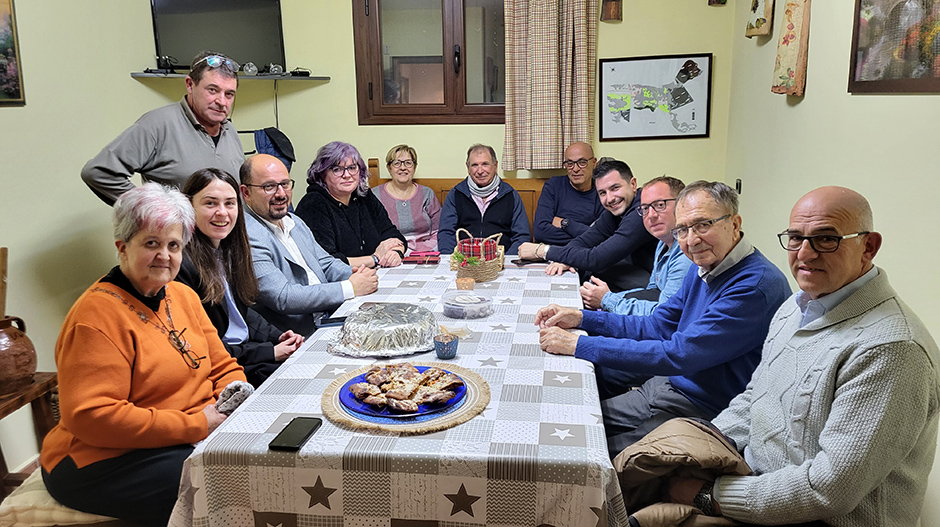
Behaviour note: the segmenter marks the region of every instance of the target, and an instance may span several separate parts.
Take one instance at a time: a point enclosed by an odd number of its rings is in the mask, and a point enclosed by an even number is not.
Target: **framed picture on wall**
[[[940,92],[940,0],[856,0],[848,89],[849,93],[931,93]]]
[[[25,105],[25,98],[23,89],[22,74],[14,11],[13,0],[0,0],[0,105]]]
[[[710,99],[713,55],[709,53],[699,54],[653,56],[600,60],[600,141],[708,137],[710,124]]]

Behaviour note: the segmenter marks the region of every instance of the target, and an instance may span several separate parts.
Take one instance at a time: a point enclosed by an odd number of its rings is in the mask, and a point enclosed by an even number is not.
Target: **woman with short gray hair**
[[[193,444],[205,438],[226,418],[213,405],[224,387],[234,381],[245,381],[243,370],[226,351],[193,289],[173,281],[180,267],[183,247],[192,235],[195,220],[192,206],[180,191],[149,182],[122,195],[114,205],[114,238],[121,263],[89,288],[72,306],[57,340],[55,354],[58,373],[61,420],[46,436],[41,452],[42,476],[49,493],[59,502],[77,510],[125,519],[144,525],[166,525],[177,497],[183,462],[193,450]]]

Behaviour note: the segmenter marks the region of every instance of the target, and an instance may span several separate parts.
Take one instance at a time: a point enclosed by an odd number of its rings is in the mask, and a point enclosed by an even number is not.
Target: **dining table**
[[[628,525],[619,483],[608,452],[592,363],[572,357],[543,353],[535,320],[538,309],[550,303],[579,308],[581,304],[576,273],[548,277],[543,267],[518,267],[509,262],[493,281],[477,282],[470,293],[490,299],[494,313],[480,319],[457,319],[444,316],[442,298],[456,290],[455,275],[445,254],[438,265],[407,264],[380,270],[377,292],[345,301],[332,316],[355,314],[363,303],[403,303],[428,309],[442,330],[459,336],[456,358],[441,361],[432,350],[395,358],[358,358],[331,353],[330,347],[343,327],[321,327],[205,440],[199,443],[184,465],[181,487],[170,525],[175,527],[418,526],[580,527]],[[468,372],[484,381],[489,398],[472,418],[445,429],[416,434],[391,430],[357,428],[324,416],[323,396],[336,382],[365,367],[408,361]],[[296,416],[319,416],[324,423],[298,451],[274,451],[267,445]]]

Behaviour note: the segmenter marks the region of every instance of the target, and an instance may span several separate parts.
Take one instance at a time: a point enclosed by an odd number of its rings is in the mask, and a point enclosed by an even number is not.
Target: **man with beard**
[[[86,163],[81,172],[82,179],[96,195],[111,206],[120,195],[134,187],[130,180],[134,173],[140,173],[144,182],[153,181],[180,189],[194,171],[206,168],[216,168],[235,175],[245,158],[236,130],[228,118],[232,108],[238,83],[238,64],[221,54],[205,51],[193,58],[190,74],[185,78],[186,95],[178,102],[148,112],[109,144],[96,156]]]
[[[612,291],[617,292],[630,289],[645,288],[649,282],[657,240],[645,229],[641,216],[635,212],[640,203],[636,180],[627,164],[619,160],[607,159],[597,164],[592,175],[598,196],[605,210],[588,230],[565,245],[548,245],[540,243],[523,243],[519,249],[519,256],[524,259],[543,259],[552,262],[546,269],[546,274],[555,275],[568,271],[578,271],[582,282],[595,275],[607,283]]]
[[[252,249],[252,258],[259,285],[258,303],[252,308],[282,331],[292,330],[307,337],[316,329],[317,321],[340,305],[344,300],[376,292],[378,282],[375,271],[364,266],[355,269],[323,250],[305,223],[288,212],[294,183],[283,163],[275,157],[265,154],[259,154],[245,161],[240,170],[241,192],[247,206],[246,225]]]

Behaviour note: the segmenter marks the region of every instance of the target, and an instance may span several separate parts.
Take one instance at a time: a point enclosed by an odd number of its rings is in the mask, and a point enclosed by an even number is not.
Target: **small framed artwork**
[[[756,36],[770,35],[771,33],[774,4],[774,0],[751,0],[751,5],[746,28],[745,36],[749,38]]]
[[[0,0],[0,105],[25,105],[25,98],[23,89],[22,74],[14,11],[13,0]]]
[[[856,0],[848,89],[849,93],[940,93],[940,0]]]
[[[710,106],[713,57],[711,53],[653,56],[600,60],[600,141],[708,137],[710,125]]]

